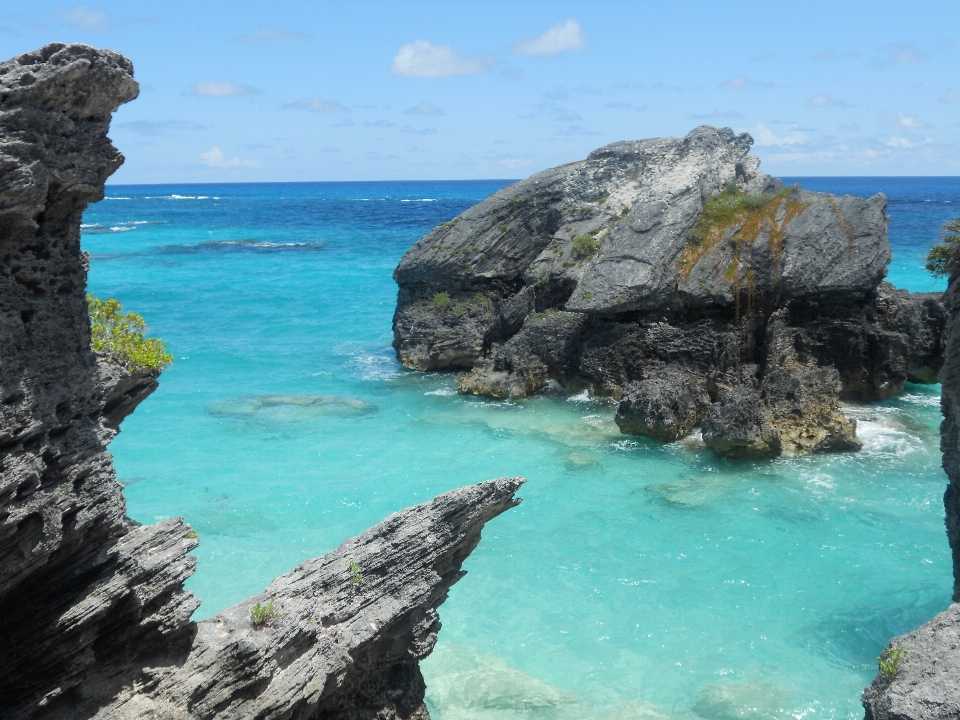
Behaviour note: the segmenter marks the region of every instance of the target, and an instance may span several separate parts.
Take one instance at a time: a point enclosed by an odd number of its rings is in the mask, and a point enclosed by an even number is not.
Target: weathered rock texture
[[[506,188],[428,233],[406,253],[394,273],[399,289],[393,336],[399,360],[414,369],[460,368],[460,392],[514,398],[530,395],[554,380],[569,388],[624,399],[618,417],[622,430],[668,440],[690,431],[703,417],[702,390],[714,406],[736,387],[764,415],[757,438],[767,437],[765,454],[859,448],[853,424],[843,417],[838,400],[878,400],[901,392],[906,381],[933,382],[942,362],[945,314],[936,296],[910,295],[882,282],[891,255],[886,236],[885,197],[839,197],[787,187],[759,171],[759,159],[748,154],[753,139],[728,130],[701,126],[682,139],[665,138],[616,143],[592,152],[586,160],[547,170]],[[754,440],[733,438],[721,443],[715,422],[715,450],[736,455]],[[703,210],[739,196],[742,204],[722,217]],[[687,386],[679,396],[663,392],[668,370],[672,387]],[[782,438],[778,444],[763,426],[772,426]],[[770,377],[775,369],[794,375]]]
[[[106,136],[112,111],[138,94],[130,62],[118,54],[81,45],[53,44],[0,65],[0,568],[0,718],[426,718],[418,660],[431,651],[439,626],[436,609],[462,574],[459,566],[478,542],[484,522],[519,502],[513,498],[522,478],[496,480],[457,490],[395,515],[325,557],[307,562],[273,583],[266,592],[198,625],[188,619],[199,603],[181,584],[194,571],[196,535],[178,518],[143,527],[126,518],[124,498],[105,446],[121,421],[156,385],[156,376],[132,374],[100,363],[91,349],[85,290],[86,262],[80,247],[80,218],[87,203],[101,199],[105,180],[123,160]],[[251,605],[272,598],[279,615],[261,629],[251,626]]]
[[[960,277],[953,277],[944,298],[944,304],[949,312],[949,317],[946,336],[946,360],[941,375],[942,386],[941,405],[944,419],[941,425],[941,449],[943,453],[943,466],[949,481],[944,497],[947,534],[953,557],[953,600],[960,603]]]
[[[892,640],[886,651],[899,647],[905,651],[898,671],[891,678],[879,673],[861,697],[867,720],[954,720],[960,717],[960,604],[954,604],[915,631]],[[944,419],[941,425],[941,447],[948,484],[944,497],[946,530],[953,557],[953,601],[960,601],[960,276],[953,276],[941,305],[947,312],[946,329],[940,340],[926,339],[916,350],[917,355],[928,354],[938,341],[945,344],[944,360],[940,379],[942,383],[941,405]],[[930,298],[920,298],[918,303],[899,310],[897,323],[917,323],[917,313],[942,313]]]
[[[960,605],[954,604],[915,631],[894,639],[884,652],[897,648],[904,651],[901,662],[892,678],[879,673],[862,697],[866,720],[955,720],[960,717]]]

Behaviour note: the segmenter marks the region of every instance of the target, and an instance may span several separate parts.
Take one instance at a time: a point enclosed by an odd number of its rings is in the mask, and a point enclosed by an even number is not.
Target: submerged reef
[[[87,259],[80,248],[80,219],[86,204],[102,199],[104,182],[124,160],[107,137],[111,113],[138,94],[131,63],[120,54],[83,45],[52,44],[0,64],[0,450],[0,717],[7,719],[138,718],[428,718],[418,661],[432,651],[440,625],[436,609],[463,574],[461,564],[477,545],[484,523],[520,502],[513,496],[524,480],[510,477],[454,490],[421,505],[397,513],[323,557],[306,562],[273,582],[264,592],[198,624],[189,619],[200,602],[182,586],[195,569],[196,534],[179,517],[145,527],[131,520],[106,446],[125,417],[156,388],[160,367],[135,367],[93,350],[86,294]],[[341,398],[267,398],[262,403],[353,406]]]
[[[587,159],[544,171],[503,189],[427,234],[406,252],[394,273],[400,291],[393,325],[397,357],[407,367],[420,370],[457,369],[460,393],[517,399],[539,391],[555,380],[572,393],[584,389],[621,400],[616,419],[622,431],[671,442],[702,426],[705,443],[722,456],[743,457],[860,449],[853,422],[842,415],[840,400],[877,401],[902,392],[905,382],[934,383],[943,361],[945,313],[938,294],[908,294],[883,281],[891,255],[887,238],[886,197],[840,197],[788,187],[760,171],[749,135],[703,125],[683,137],[620,142],[593,151]]]

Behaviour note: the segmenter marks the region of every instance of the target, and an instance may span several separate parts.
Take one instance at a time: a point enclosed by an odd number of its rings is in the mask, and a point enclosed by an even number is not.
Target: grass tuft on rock
[[[946,223],[942,228],[940,241],[929,250],[926,259],[926,269],[937,277],[950,277],[960,274],[960,217]]]
[[[574,238],[572,244],[572,250],[575,255],[580,258],[586,258],[595,254],[600,249],[600,241],[589,233],[583,233]]]
[[[92,294],[88,294],[87,299],[91,325],[91,345],[94,351],[104,355],[112,362],[118,363],[130,370],[143,369],[161,371],[173,361],[173,356],[167,352],[167,347],[159,338],[145,338],[146,324],[141,315],[131,312],[123,313],[121,303],[115,299],[100,300]]]
[[[258,601],[251,610],[250,616],[251,622],[255,627],[260,628],[270,624],[275,619],[281,617],[281,612],[276,609],[274,605],[274,599],[270,598],[268,602],[262,604]]]
[[[442,291],[434,294],[432,301],[435,306],[440,309],[445,309],[449,307],[451,303],[451,298],[448,292]]]

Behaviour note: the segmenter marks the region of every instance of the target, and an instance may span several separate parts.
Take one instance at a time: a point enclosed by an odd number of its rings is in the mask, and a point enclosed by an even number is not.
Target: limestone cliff
[[[960,276],[954,275],[942,302],[948,313],[945,335],[945,358],[940,378],[942,384],[941,405],[944,419],[941,425],[941,449],[943,453],[943,465],[948,481],[944,497],[946,532],[953,559],[953,605],[913,632],[893,639],[883,653],[889,658],[891,652],[899,655],[887,673],[880,672],[864,693],[862,700],[867,720],[954,720],[960,716],[960,603],[960,553]]]
[[[711,447],[724,454],[747,456],[859,448],[854,425],[839,411],[839,399],[878,400],[901,392],[906,381],[933,382],[942,362],[944,313],[936,297],[910,295],[882,282],[891,255],[886,235],[885,197],[837,197],[783,185],[760,171],[758,159],[748,153],[753,139],[727,130],[700,126],[686,136],[616,143],[594,151],[587,159],[547,170],[506,188],[428,233],[406,253],[393,274],[399,286],[393,341],[401,363],[418,370],[461,368],[460,392],[516,398],[535,393],[552,380],[570,389],[623,398],[618,418],[622,431],[671,440],[684,435],[712,414]],[[768,437],[723,423],[722,417],[750,417],[731,408],[737,398],[750,405]],[[787,396],[802,385],[806,398],[799,404]]]
[[[156,376],[132,374],[99,362],[91,347],[86,298],[86,260],[80,248],[80,217],[87,203],[101,199],[105,180],[123,160],[106,136],[112,111],[138,94],[131,63],[119,54],[82,45],[53,44],[0,64],[0,668],[0,718],[427,718],[418,661],[432,650],[439,627],[436,609],[462,573],[459,566],[476,545],[485,522],[518,502],[513,497],[523,478],[501,479],[453,491],[395,515],[327,556],[305,563],[274,582],[265,592],[199,625],[189,619],[199,602],[181,586],[194,569],[196,537],[179,518],[144,527],[130,520],[106,447],[122,419],[156,386]],[[275,613],[255,626],[250,610],[257,600]]]

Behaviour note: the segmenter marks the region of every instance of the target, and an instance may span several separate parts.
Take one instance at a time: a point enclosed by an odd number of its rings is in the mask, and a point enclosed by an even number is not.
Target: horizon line
[[[222,181],[216,182],[178,181],[143,183],[133,183],[127,182],[117,183],[105,182],[105,189],[109,187],[130,187],[141,186],[145,187],[171,185],[221,186],[226,185],[289,185],[399,183],[463,183],[502,182],[513,183],[522,181],[527,178],[481,178],[477,179],[437,179],[415,180],[318,180],[296,181]],[[960,179],[960,174],[956,175],[792,175],[770,176],[776,179],[788,178],[793,179]]]

